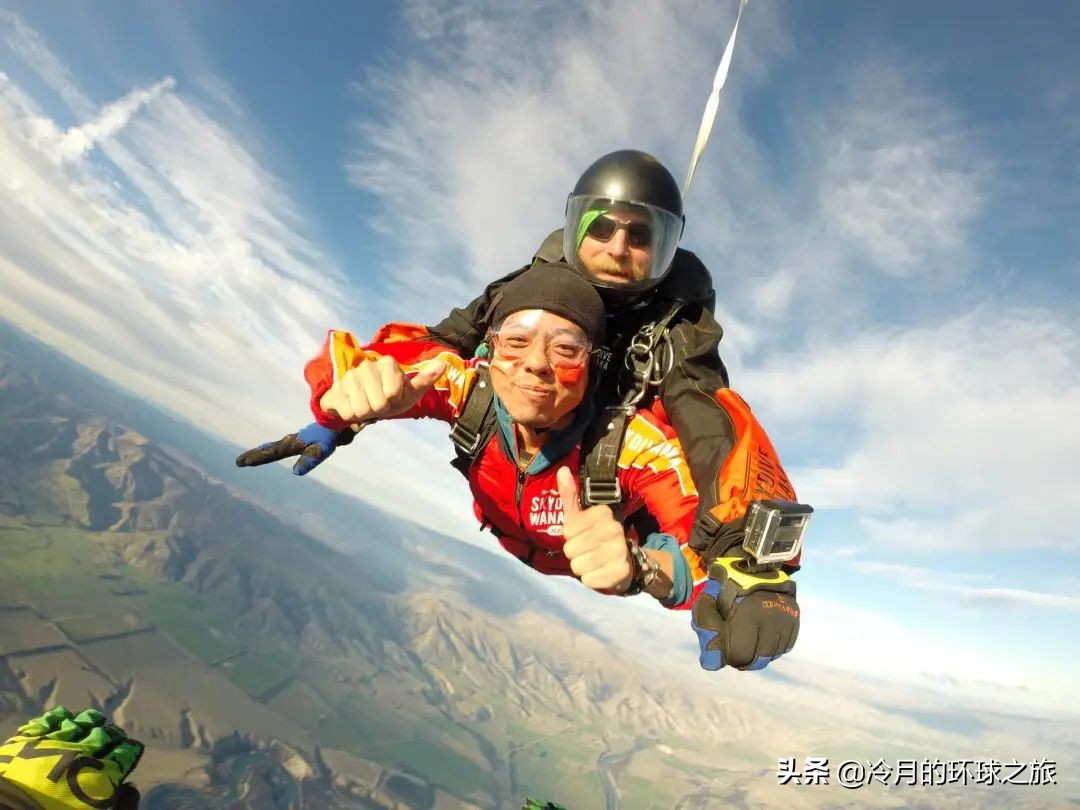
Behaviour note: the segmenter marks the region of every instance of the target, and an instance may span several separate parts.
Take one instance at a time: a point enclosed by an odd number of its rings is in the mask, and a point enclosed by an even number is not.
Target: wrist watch
[[[634,572],[629,586],[622,596],[632,596],[644,592],[657,599],[665,599],[669,597],[674,586],[670,579],[665,575],[659,562],[646,553],[644,549],[636,543],[628,539],[629,552],[634,566]]]

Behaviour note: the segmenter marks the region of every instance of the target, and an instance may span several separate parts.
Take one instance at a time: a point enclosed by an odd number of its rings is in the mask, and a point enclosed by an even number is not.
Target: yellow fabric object
[[[739,569],[737,565],[746,561],[739,557],[728,557],[715,560],[713,565],[721,568],[727,578],[733,581],[741,590],[744,595],[759,589],[774,590],[782,590],[790,578],[785,572],[778,570],[771,570],[755,574]],[[722,576],[714,575],[719,581],[723,581]]]
[[[98,759],[87,755],[84,744],[16,735],[0,746],[0,775],[17,786],[45,810],[84,810],[88,808],[110,808],[114,805],[117,789],[123,779],[119,766],[112,761]]]

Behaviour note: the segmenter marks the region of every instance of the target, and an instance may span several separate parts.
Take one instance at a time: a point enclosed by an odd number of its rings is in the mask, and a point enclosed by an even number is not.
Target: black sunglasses
[[[630,246],[636,248],[646,248],[651,246],[653,242],[653,233],[652,228],[647,222],[637,221],[626,223],[620,222],[610,217],[602,215],[596,217],[588,227],[586,231],[587,235],[601,242],[608,242],[618,230],[625,228],[627,233],[627,241]]]

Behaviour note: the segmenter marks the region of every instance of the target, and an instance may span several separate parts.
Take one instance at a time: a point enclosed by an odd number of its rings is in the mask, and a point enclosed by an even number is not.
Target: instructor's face
[[[559,315],[539,310],[531,310],[511,314],[501,326],[493,341],[490,375],[494,391],[515,423],[531,429],[561,428],[570,422],[572,413],[581,403],[588,384],[588,346],[579,327]]]
[[[648,217],[639,211],[629,208],[609,212],[603,216],[618,223],[620,227],[606,240],[593,235],[592,230],[586,231],[578,250],[579,259],[587,271],[602,281],[618,284],[645,280],[648,276],[653,254],[653,244],[643,244],[632,238],[626,226],[633,223],[648,223]]]

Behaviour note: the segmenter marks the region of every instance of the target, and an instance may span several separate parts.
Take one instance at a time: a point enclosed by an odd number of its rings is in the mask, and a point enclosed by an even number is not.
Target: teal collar
[[[592,420],[595,409],[591,401],[585,399],[576,411],[574,420],[565,428],[560,430],[552,430],[538,453],[530,462],[525,470],[526,474],[536,474],[552,466],[581,442],[587,428]],[[509,448],[516,466],[520,467],[520,460],[518,455],[517,440],[514,424],[497,395],[494,402],[499,428]]]

